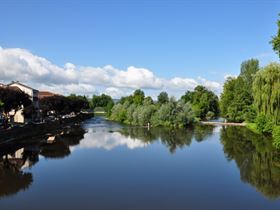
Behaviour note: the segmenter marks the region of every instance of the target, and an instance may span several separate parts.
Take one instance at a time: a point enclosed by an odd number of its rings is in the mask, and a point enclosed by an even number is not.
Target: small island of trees
[[[112,120],[121,122],[126,124],[144,126],[154,126],[183,127],[203,119],[210,119],[219,115],[218,97],[211,91],[202,86],[197,86],[193,91],[189,91],[178,100],[173,97],[169,97],[166,92],[162,92],[159,94],[156,102],[149,96],[145,97],[143,90],[136,90],[132,95],[122,98],[112,109],[109,118]]]

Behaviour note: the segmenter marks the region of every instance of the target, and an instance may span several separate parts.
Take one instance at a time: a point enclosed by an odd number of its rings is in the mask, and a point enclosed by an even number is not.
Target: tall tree
[[[133,102],[137,105],[141,105],[143,103],[145,96],[144,92],[142,90],[138,89],[134,91],[133,98]]]
[[[199,85],[191,92],[192,91],[187,91],[185,95],[180,98],[186,102],[184,103],[190,102],[194,111],[196,116],[201,119],[205,119],[207,115],[207,114],[212,113],[216,117],[219,113],[219,107],[218,98],[214,93],[203,86]]]
[[[158,98],[158,103],[163,104],[168,102],[169,100],[169,98],[167,92],[162,92],[158,95],[157,100]]]
[[[273,120],[276,124],[280,124],[280,64],[276,63],[272,63],[262,69],[257,73],[253,84],[253,88],[254,100],[257,108],[258,114],[263,113],[268,117]]]
[[[250,59],[243,62],[242,61],[240,75],[244,81],[245,87],[246,85],[245,89],[251,93],[253,81],[254,80],[254,76],[259,70],[259,61],[256,59]]]
[[[253,101],[252,85],[254,78],[255,74],[259,71],[259,61],[255,59],[252,59],[245,61],[241,64],[241,68],[240,75],[236,78],[230,78],[225,82],[223,92],[221,95],[220,105],[223,118],[224,117],[231,121],[240,122],[247,120],[248,121],[252,121],[255,116],[255,111],[253,105]]]
[[[280,58],[280,19],[278,19],[277,23],[278,29],[277,34],[274,36],[273,36],[271,41],[270,42],[272,45],[273,49],[278,55]],[[280,17],[280,14],[279,15]]]

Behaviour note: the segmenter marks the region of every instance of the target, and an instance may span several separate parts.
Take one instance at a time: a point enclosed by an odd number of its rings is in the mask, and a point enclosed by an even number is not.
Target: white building
[[[15,83],[13,80],[13,82],[7,85],[7,86],[12,87],[17,87],[22,91],[26,93],[26,94],[30,96],[30,100],[32,101],[35,108],[39,108],[39,91],[28,86],[21,83],[17,81]]]
[[[39,101],[38,94],[39,96],[39,91],[21,83],[17,81],[15,83],[14,81],[6,86],[11,87],[16,87],[20,89],[20,90],[24,92],[28,95],[30,96],[30,100],[31,100],[35,109],[39,111]],[[14,116],[14,122],[20,123],[24,123],[25,121],[23,114],[23,109],[19,110],[18,110]]]

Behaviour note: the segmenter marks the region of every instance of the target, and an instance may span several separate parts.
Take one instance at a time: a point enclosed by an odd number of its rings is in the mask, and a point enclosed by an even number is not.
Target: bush
[[[280,126],[275,126],[272,133],[273,139],[273,146],[278,149],[280,149]]]
[[[262,113],[263,114],[258,115],[255,122],[256,122],[257,128],[258,131],[264,133],[272,133],[273,128],[274,124],[274,122],[266,117],[266,115]]]

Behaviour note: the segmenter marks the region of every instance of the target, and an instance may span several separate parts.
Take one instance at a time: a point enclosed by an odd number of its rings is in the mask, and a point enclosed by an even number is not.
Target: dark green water
[[[179,209],[220,210],[259,210],[280,209],[280,153],[272,148],[269,140],[255,134],[245,128],[227,127],[197,126],[193,128],[173,131],[161,128],[153,129],[124,127],[115,123],[104,121],[101,117],[85,121],[81,126],[66,127],[55,144],[49,145],[40,143],[35,139],[27,139],[19,144],[9,144],[0,146],[0,210],[53,210],[96,209],[100,210],[125,209],[175,210]]]

